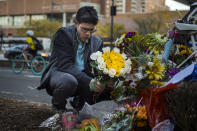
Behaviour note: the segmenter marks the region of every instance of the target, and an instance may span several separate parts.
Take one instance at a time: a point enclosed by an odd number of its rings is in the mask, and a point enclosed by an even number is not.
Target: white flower
[[[118,40],[118,37],[115,42],[115,46],[116,45],[123,43],[123,39],[125,38],[125,34],[121,35],[121,36]]]
[[[128,59],[125,61],[125,65],[130,66],[132,63],[130,59]]]
[[[96,53],[92,53],[90,56],[91,60],[96,60],[97,58],[97,54]]]
[[[122,56],[125,61],[127,58],[125,53],[122,53]]]
[[[127,66],[125,67],[125,71],[128,75],[129,74],[131,70],[131,66]]]
[[[134,74],[129,74],[127,75],[125,80],[127,81],[131,80],[135,82],[137,81],[136,76],[135,78]]]
[[[113,50],[115,51],[113,52],[120,53],[120,49],[119,49],[115,47]]]
[[[144,79],[143,78],[143,77],[142,73],[136,73],[135,75],[138,80]]]
[[[135,81],[132,81],[129,85],[131,88],[135,88],[136,86],[136,85]]]
[[[106,68],[104,68],[103,73],[105,74],[109,74],[109,70]]]
[[[116,46],[121,43],[120,39],[117,38],[115,42],[115,46]]]
[[[148,66],[151,67],[152,67],[154,63],[152,62],[148,62]]]
[[[106,52],[110,52],[110,47],[104,47],[106,48],[102,48],[103,52],[105,53]]]
[[[140,66],[138,69],[139,72],[142,72],[143,68],[143,67]]]
[[[161,61],[162,59],[162,55],[158,55],[157,58],[157,59]]]
[[[105,62],[102,62],[98,64],[98,69],[101,70],[105,70],[103,69],[107,67],[106,66]]]
[[[102,56],[102,52],[98,51],[96,52],[97,56],[97,57],[101,57]]]
[[[109,76],[113,78],[115,76],[116,72],[117,71],[113,68],[109,69]]]
[[[98,64],[105,62],[104,61],[103,57],[101,56],[100,55],[97,59]]]
[[[91,60],[97,60],[98,57],[102,56],[102,52],[98,51],[96,52],[91,54],[90,56]]]
[[[125,69],[126,68],[122,68],[120,71],[120,76],[124,76],[126,72]]]

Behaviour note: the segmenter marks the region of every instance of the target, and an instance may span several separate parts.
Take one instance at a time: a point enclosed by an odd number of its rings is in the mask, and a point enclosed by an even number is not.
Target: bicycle
[[[25,64],[26,62],[27,67],[29,67],[34,75],[38,76],[42,75],[42,74],[46,68],[47,64],[45,58],[42,56],[37,56],[33,57],[31,61],[28,60],[28,61],[25,60],[24,53],[21,54],[16,56],[15,57],[12,61],[12,69],[14,73],[18,74],[22,72],[24,70]],[[28,59],[30,56],[30,54],[28,54]],[[30,64],[30,65],[28,64],[29,62]]]

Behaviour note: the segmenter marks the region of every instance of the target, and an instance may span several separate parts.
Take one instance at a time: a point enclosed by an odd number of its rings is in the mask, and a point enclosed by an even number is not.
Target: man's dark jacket
[[[49,83],[51,72],[55,71],[59,71],[71,74],[72,75],[77,79],[78,83],[88,87],[89,83],[93,76],[91,72],[92,70],[89,64],[90,60],[90,57],[91,53],[95,52],[102,49],[103,45],[103,41],[94,35],[91,36],[85,48],[84,53],[84,67],[85,67],[84,71],[81,71],[77,69],[74,65],[75,61],[75,57],[78,47],[78,42],[76,34],[76,29],[74,25],[73,26],[65,27],[60,28],[56,33],[54,39],[53,48],[49,64],[43,74],[41,78],[40,87],[39,85],[38,89],[50,88]],[[53,95],[51,94],[53,93],[48,90],[47,90],[50,95]]]

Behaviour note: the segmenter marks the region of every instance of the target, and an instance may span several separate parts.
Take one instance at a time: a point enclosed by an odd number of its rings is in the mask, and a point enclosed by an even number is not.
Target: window
[[[8,16],[1,16],[0,19],[0,26],[4,27],[9,25],[8,22],[9,24],[8,19],[9,19]]]
[[[32,20],[38,20],[47,19],[47,16],[45,15],[32,15],[31,19],[32,17]]]

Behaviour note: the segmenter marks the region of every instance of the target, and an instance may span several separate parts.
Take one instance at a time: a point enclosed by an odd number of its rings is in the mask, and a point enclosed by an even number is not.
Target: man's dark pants
[[[93,96],[94,94],[89,89],[89,87],[84,87],[83,84],[78,83],[77,79],[72,75],[70,74],[58,71],[53,71],[50,77],[50,89],[52,92],[52,103],[54,107],[58,110],[65,110],[65,106],[67,102],[66,99],[70,97],[77,96],[80,100],[80,102],[78,106],[83,106],[83,105],[86,100],[89,104],[93,104],[96,101],[96,102],[104,100],[109,100],[110,93],[112,89],[110,88],[107,89],[102,92],[97,99],[97,100],[93,100]]]

